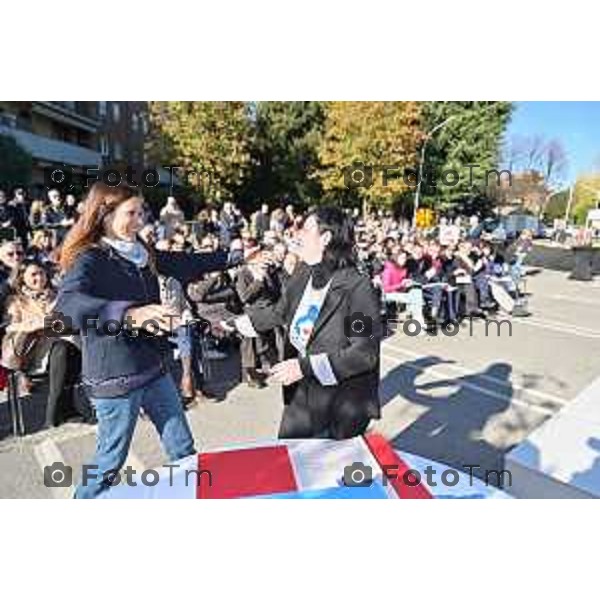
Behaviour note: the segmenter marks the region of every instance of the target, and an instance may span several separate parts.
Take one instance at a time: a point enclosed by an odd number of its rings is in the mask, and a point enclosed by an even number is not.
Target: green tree
[[[325,191],[329,193],[324,200],[329,202],[333,196],[343,203],[362,202],[364,212],[371,207],[389,207],[410,187],[402,176],[402,168],[407,165],[412,166],[416,165],[416,149],[422,138],[419,105],[415,102],[329,102],[325,105],[326,115],[323,134],[320,141],[318,154],[321,165],[317,174]],[[396,166],[395,170],[382,172],[381,166]]]
[[[325,118],[324,103],[314,101],[296,102],[258,102],[254,105],[253,118],[255,133],[253,151],[254,165],[252,179],[248,181],[244,194],[249,202],[258,201],[278,202],[283,199],[299,201],[303,203],[312,203],[322,195],[320,180],[311,176],[318,166],[318,145]]]
[[[0,135],[0,187],[7,191],[12,187],[19,185],[29,185],[32,176],[33,162],[32,156],[20,146],[12,136]]]
[[[424,205],[444,204],[448,205],[482,195],[488,196],[489,185],[493,186],[498,181],[494,174],[485,177],[489,171],[498,168],[503,135],[508,124],[513,107],[510,102],[487,102],[454,101],[450,102],[424,102],[422,108],[422,118],[424,131],[428,134],[443,123],[428,139],[425,152],[424,171],[433,175],[424,177],[421,192]],[[445,171],[445,185],[442,176]],[[458,177],[449,172],[455,171]],[[436,185],[432,185],[435,179]]]
[[[161,101],[148,103],[151,125],[150,151],[157,160],[177,165],[183,170],[175,173],[185,186],[201,194],[204,199],[210,202],[220,202],[234,198],[250,171],[253,131],[247,103],[241,102],[202,102]]]
[[[572,214],[575,223],[580,225],[585,223],[589,210],[596,208],[600,200],[600,173],[596,173],[582,176],[577,179],[574,190]]]
[[[551,222],[555,219],[564,219],[569,198],[569,189],[563,190],[553,195],[548,201],[544,213],[545,220]]]

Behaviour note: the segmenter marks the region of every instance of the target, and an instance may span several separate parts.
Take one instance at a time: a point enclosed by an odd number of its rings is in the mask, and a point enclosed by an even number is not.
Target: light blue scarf
[[[139,268],[144,268],[148,262],[148,253],[145,247],[138,240],[134,241],[128,241],[103,237],[102,240],[118,252],[121,256],[135,264]]]

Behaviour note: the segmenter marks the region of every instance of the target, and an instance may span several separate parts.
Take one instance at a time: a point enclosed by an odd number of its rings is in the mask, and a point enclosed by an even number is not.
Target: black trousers
[[[78,348],[66,340],[58,339],[52,345],[50,349],[48,372],[49,372],[49,384],[46,414],[46,426],[57,426],[69,418],[78,415],[85,417],[91,416],[91,408],[85,400],[75,397],[74,388],[81,372],[81,354]]]
[[[366,408],[352,399],[337,398],[331,406],[318,408],[309,406],[306,391],[301,383],[290,405],[285,405],[279,429],[278,437],[282,439],[297,438],[317,438],[346,439],[364,434],[371,420]]]

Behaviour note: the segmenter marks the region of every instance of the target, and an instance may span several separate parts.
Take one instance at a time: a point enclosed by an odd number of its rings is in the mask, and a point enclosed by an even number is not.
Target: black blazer
[[[311,410],[322,417],[335,412],[334,405],[342,400],[370,418],[380,418],[379,379],[380,345],[383,329],[378,296],[368,277],[352,267],[336,271],[307,345],[307,358],[301,361],[305,377],[295,384],[283,388],[285,405],[289,405],[297,401],[307,402]],[[282,297],[276,306],[265,309],[250,308],[246,311],[257,333],[277,326],[283,326],[285,331],[285,359],[298,357],[298,351],[289,343],[289,328],[310,276],[310,269],[302,263],[297,269],[286,285]],[[337,383],[323,385],[312,368],[310,356],[322,354],[326,356]],[[349,328],[352,319],[360,316],[364,315],[366,323],[365,336],[353,336]]]

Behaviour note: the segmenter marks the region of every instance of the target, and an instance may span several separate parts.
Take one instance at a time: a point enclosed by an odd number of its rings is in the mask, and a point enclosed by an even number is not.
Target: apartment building
[[[148,121],[145,102],[105,101],[32,101],[10,102],[0,101],[0,134],[12,136],[35,159],[31,184],[36,185],[44,184],[44,168],[67,165],[76,173],[83,173],[84,166],[120,166],[131,165],[141,173],[147,161],[144,152],[144,145],[148,130]]]

